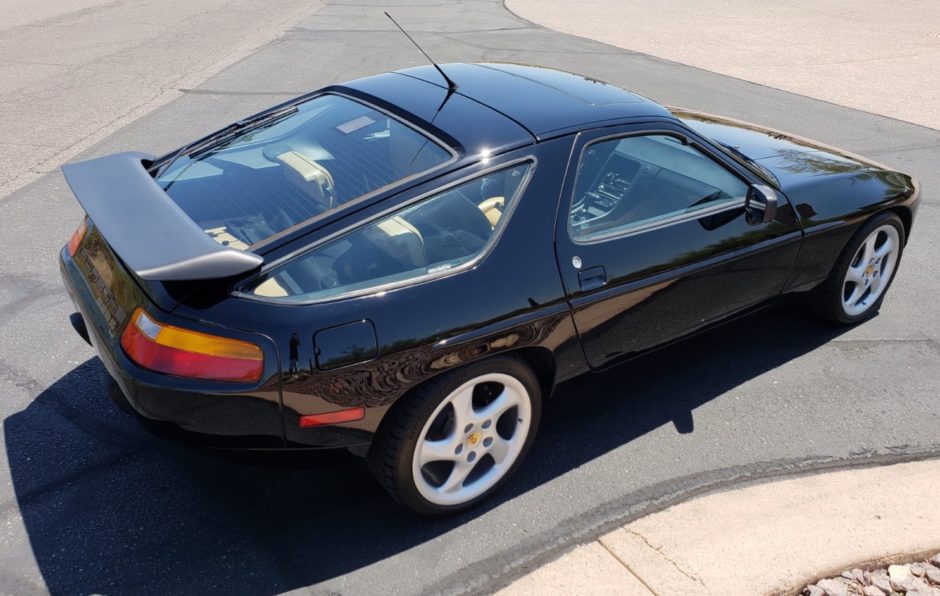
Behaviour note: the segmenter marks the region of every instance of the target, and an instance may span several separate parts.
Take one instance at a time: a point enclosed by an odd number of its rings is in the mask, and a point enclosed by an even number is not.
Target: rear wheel
[[[377,435],[369,456],[373,472],[389,493],[403,505],[419,513],[429,515],[452,513],[468,509],[496,492],[517,468],[531,445],[539,422],[541,401],[538,381],[529,367],[519,359],[509,356],[499,356],[464,367],[431,380],[405,396],[389,413]]]
[[[898,216],[892,213],[883,213],[874,217],[863,225],[853,236],[841,254],[829,277],[816,291],[813,297],[813,309],[825,319],[842,324],[854,324],[870,317],[877,313],[896,272],[902,253],[905,241],[904,227]]]

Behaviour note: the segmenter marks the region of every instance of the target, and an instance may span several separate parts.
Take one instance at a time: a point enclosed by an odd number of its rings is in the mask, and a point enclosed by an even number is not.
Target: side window
[[[665,135],[644,135],[599,142],[587,146],[581,155],[568,222],[569,231],[573,239],[585,239],[617,232],[744,197],[747,189],[746,183],[707,156],[676,138]]]
[[[311,301],[375,289],[385,285],[411,281],[429,275],[454,269],[473,260],[488,248],[507,219],[505,215],[521,194],[531,164],[525,163],[485,175],[430,197],[324,244],[274,270],[248,290],[249,294],[288,301]]]

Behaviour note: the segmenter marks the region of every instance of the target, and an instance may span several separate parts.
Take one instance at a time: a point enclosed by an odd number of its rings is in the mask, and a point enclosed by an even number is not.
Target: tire
[[[836,324],[852,325],[870,318],[878,312],[899,265],[906,240],[903,223],[895,213],[884,212],[872,217],[855,232],[841,253],[829,276],[811,295],[813,311],[822,318]]]
[[[531,446],[540,420],[541,396],[538,380],[529,366],[517,357],[503,355],[476,362],[429,380],[402,397],[387,414],[378,431],[367,458],[373,474],[393,498],[406,508],[423,515],[440,515],[457,513],[471,508],[500,489],[517,469]]]

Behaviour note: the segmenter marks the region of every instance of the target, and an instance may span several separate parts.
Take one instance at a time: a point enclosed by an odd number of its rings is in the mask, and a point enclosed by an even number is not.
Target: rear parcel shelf
[[[143,161],[152,160],[153,156],[137,152],[125,152],[62,166],[64,176],[76,198],[111,248],[138,277],[147,281],[190,281],[225,278],[249,272],[263,265],[263,258],[257,254],[223,245],[214,240],[191,219],[164,191],[145,168]]]

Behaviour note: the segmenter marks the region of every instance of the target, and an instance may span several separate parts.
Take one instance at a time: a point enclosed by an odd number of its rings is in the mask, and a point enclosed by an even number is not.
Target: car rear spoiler
[[[153,159],[150,155],[134,152],[125,152],[86,161],[62,166],[64,176],[79,202],[110,247],[137,276],[147,281],[176,281],[224,278],[249,272],[263,264],[263,258],[256,254],[221,245],[204,232],[163,190],[145,168],[142,161]]]

